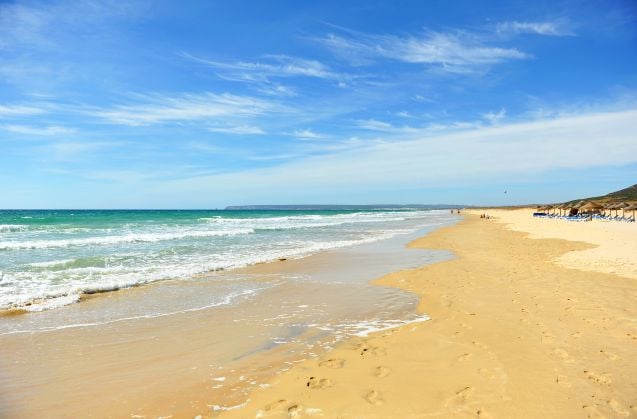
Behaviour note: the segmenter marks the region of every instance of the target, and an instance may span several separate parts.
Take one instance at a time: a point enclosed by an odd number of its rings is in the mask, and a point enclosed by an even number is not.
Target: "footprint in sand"
[[[276,401],[271,403],[270,403],[264,407],[264,411],[267,412],[268,417],[271,413],[278,412],[283,413],[287,413],[287,417],[291,418],[295,418],[300,417],[303,410],[299,404],[284,399],[280,399]]]
[[[473,357],[474,356],[470,353],[465,353],[463,354],[462,354],[457,357],[456,356],[456,361],[460,362],[469,360],[469,359]]]
[[[493,418],[493,416],[487,412],[484,408],[482,408],[476,412],[476,415],[479,417],[477,418],[489,419]]]
[[[467,402],[470,398],[473,393],[474,389],[472,387],[468,386],[456,392],[456,399],[459,401],[463,402]]]
[[[585,405],[581,407],[586,411],[587,418],[594,419],[606,419],[606,417],[600,413],[596,405]]]
[[[376,356],[382,355],[386,355],[386,352],[384,348],[373,346],[369,346],[365,344],[361,344],[357,349],[360,350],[360,354],[361,356],[365,356],[370,354]]]
[[[341,359],[330,359],[323,361],[318,364],[320,367],[324,367],[328,368],[337,369],[343,368],[345,364],[345,360]]]
[[[564,350],[560,348],[556,348],[558,349],[554,349],[553,353],[559,357],[566,362],[570,362],[568,363],[574,362],[572,361],[574,360],[570,359],[570,355]]]
[[[378,378],[383,378],[387,376],[391,373],[391,369],[389,367],[383,366],[379,366],[374,369],[374,371],[373,375]]]
[[[302,412],[302,408],[300,405],[296,404],[294,404],[287,409],[288,414],[290,418],[300,417],[300,416]]]
[[[486,349],[487,347],[487,346],[477,341],[472,341],[472,344],[477,347],[482,349]]]
[[[608,352],[604,350],[600,350],[600,353],[607,357],[609,359],[614,361],[620,358],[616,355],[610,352]]]
[[[488,379],[493,380],[497,378],[496,374],[492,371],[488,369],[484,368],[480,368],[479,370],[478,368],[478,373],[482,376]]]
[[[546,343],[546,344],[554,342],[553,341],[553,335],[547,332],[542,332],[542,337],[541,339],[542,343]]]
[[[569,388],[573,385],[570,382],[569,378],[567,376],[558,374],[556,377],[556,383],[563,387],[568,388]]]
[[[311,389],[323,389],[328,388],[333,386],[332,380],[325,378],[310,377],[307,382],[306,386]]]
[[[375,390],[370,390],[364,397],[365,400],[369,403],[373,405],[380,405],[384,403],[379,393]]]
[[[461,404],[465,404],[469,401],[474,390],[472,387],[468,386],[459,390],[451,397],[446,401],[445,405],[449,405],[454,404],[456,405]]]
[[[265,411],[271,411],[276,410],[288,405],[289,403],[286,399],[281,399],[274,402],[267,404],[264,408]]]
[[[609,385],[613,382],[612,381],[606,374],[598,374],[594,372],[589,370],[585,370],[584,372],[589,380],[590,380],[599,384],[604,385]]]
[[[575,332],[571,334],[571,337],[576,338],[580,338],[582,336],[582,332]]]
[[[616,412],[618,415],[626,417],[630,415],[630,411],[626,410],[622,405],[621,403],[616,400],[612,399],[611,399],[607,401],[608,404],[614,412]]]

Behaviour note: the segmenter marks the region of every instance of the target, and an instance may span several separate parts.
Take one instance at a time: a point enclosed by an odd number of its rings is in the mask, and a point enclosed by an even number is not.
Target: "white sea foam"
[[[429,316],[423,314],[410,318],[402,320],[396,319],[381,319],[362,321],[354,323],[350,323],[340,324],[335,327],[335,329],[343,331],[346,335],[352,335],[361,337],[365,337],[373,333],[384,331],[403,326],[409,324],[418,323],[430,320]]]
[[[77,260],[75,259],[64,259],[60,260],[56,260],[43,262],[34,262],[29,264],[30,266],[42,268],[46,268],[58,266],[67,265],[72,263]]]
[[[0,233],[19,232],[28,230],[29,226],[28,225],[16,224],[0,224]]]
[[[298,258],[321,251],[377,241],[390,237],[398,233],[386,233],[358,240],[347,240],[330,242],[300,243],[298,246],[275,250],[263,250],[258,253],[228,254],[220,255],[219,259],[207,260],[195,259],[190,261],[178,259],[172,263],[159,260],[155,265],[131,266],[80,267],[58,271],[3,273],[3,285],[0,289],[0,309],[23,309],[35,311],[59,307],[77,301],[67,296],[114,291],[168,279],[188,279],[201,273],[238,268],[285,258]],[[40,267],[48,264],[52,267],[67,261],[52,261],[40,263]],[[41,303],[49,299],[55,301],[48,304]],[[65,281],[59,281],[62,274]]]
[[[411,232],[424,226],[439,223],[435,218],[436,213],[409,212],[405,213],[386,212],[382,213],[354,213],[330,215],[299,215],[257,218],[231,218],[215,217],[200,219],[199,223],[185,225],[129,223],[126,228],[111,228],[107,230],[122,233],[97,236],[64,238],[60,239],[59,235],[29,231],[16,233],[21,240],[6,240],[0,243],[0,249],[15,251],[10,254],[18,258],[24,254],[22,265],[0,265],[0,309],[20,308],[30,310],[44,310],[77,302],[81,294],[111,291],[168,279],[188,279],[207,272],[238,268],[284,258],[298,258],[322,251],[372,242]],[[350,222],[353,227],[329,229],[329,227]],[[312,224],[323,227],[300,231],[298,229]],[[377,228],[379,220],[386,222],[381,229]],[[279,229],[290,229],[290,233],[273,231]]]
[[[211,308],[229,305],[238,299],[251,297],[261,291],[270,287],[268,284],[263,286],[241,291],[234,292],[224,296],[219,300],[206,305],[168,312],[150,313],[142,315],[119,318],[96,322],[79,323],[75,323],[56,326],[51,326],[32,329],[16,330],[0,333],[0,336],[5,335],[39,332],[47,332],[66,329],[93,327],[122,322],[170,316],[187,313],[210,309]],[[44,307],[48,305],[55,305],[57,308],[77,301],[71,301],[75,296],[79,301],[80,295],[70,295],[65,297],[61,297],[51,300],[45,300],[25,308],[26,311],[41,311],[54,307]]]
[[[153,242],[201,237],[229,236],[254,233],[254,229],[237,229],[233,230],[214,230],[212,231],[200,230],[164,233],[130,233],[122,235],[104,236],[97,236],[84,238],[53,240],[11,241],[0,242],[0,250],[21,249],[60,248],[61,247],[97,245],[110,245],[123,243],[142,242]]]

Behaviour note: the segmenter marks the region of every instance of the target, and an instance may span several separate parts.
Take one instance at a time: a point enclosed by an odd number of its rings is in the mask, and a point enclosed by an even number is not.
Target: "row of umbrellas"
[[[569,210],[576,209],[580,212],[597,212],[609,210],[609,211],[616,210],[614,211],[622,210],[623,214],[627,211],[632,211],[634,219],[634,213],[637,208],[637,202],[631,203],[625,203],[627,202],[602,204],[591,201],[582,201],[575,203],[568,203],[553,205],[538,206],[537,209],[541,211],[556,210]]]

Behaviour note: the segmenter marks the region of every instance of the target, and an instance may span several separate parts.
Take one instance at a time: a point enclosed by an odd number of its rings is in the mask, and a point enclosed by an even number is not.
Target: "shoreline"
[[[393,232],[388,236],[380,236],[362,239],[354,242],[333,247],[324,247],[275,255],[268,258],[228,267],[197,272],[185,277],[167,277],[140,282],[117,285],[87,285],[83,288],[76,289],[71,293],[34,299],[25,303],[0,307],[0,318],[30,313],[44,312],[82,303],[101,296],[108,296],[113,293],[134,291],[140,288],[152,287],[173,282],[194,280],[211,277],[221,274],[238,274],[255,270],[259,270],[261,266],[276,265],[281,262],[303,260],[316,255],[324,253],[336,252],[350,248],[393,239],[406,233]],[[422,226],[406,234],[412,234],[420,230],[425,230],[429,228]],[[439,210],[429,210],[430,213],[442,212]],[[64,300],[69,299],[58,304],[58,300]]]
[[[406,243],[438,227],[430,226],[410,233],[374,243],[318,253],[301,259],[289,259],[284,263],[267,263],[250,266],[229,276],[230,272],[193,282],[166,281],[160,286],[137,287],[121,292],[106,293],[62,309],[22,316],[26,325],[34,319],[38,319],[36,334],[27,330],[2,336],[0,348],[0,386],[6,389],[5,413],[18,417],[47,414],[76,416],[96,409],[106,416],[126,415],[190,417],[212,414],[211,408],[238,405],[246,399],[244,391],[267,383],[277,373],[302,360],[318,356],[335,343],[359,331],[379,330],[388,319],[413,320],[418,298],[414,295],[391,288],[375,287],[369,281],[393,271],[449,257],[448,252],[413,251],[406,249]],[[170,315],[153,317],[144,316],[128,317],[119,309],[146,301],[181,300],[176,295],[213,295],[218,286],[233,283],[235,278],[264,290],[239,303],[203,310],[175,312]],[[42,321],[77,315],[90,316],[94,311],[115,309],[122,320],[70,322],[71,327],[44,328]],[[55,384],[62,381],[77,392],[72,395]],[[91,398],[88,394],[104,394],[99,399]],[[47,359],[47,363],[39,363],[37,359]]]
[[[413,292],[419,296],[418,312],[430,314],[431,320],[420,324],[409,325],[346,341],[321,358],[302,362],[272,381],[269,388],[254,391],[245,406],[223,413],[220,417],[286,417],[305,416],[382,418],[393,417],[632,417],[637,415],[637,294],[637,287],[628,265],[628,275],[604,272],[602,264],[579,265],[577,270],[559,262],[565,255],[602,248],[606,253],[618,246],[599,235],[596,244],[559,238],[531,238],[531,232],[513,231],[529,227],[517,225],[504,210],[488,210],[499,214],[489,220],[481,220],[474,209],[458,224],[436,230],[411,243],[409,247],[452,250],[458,258],[388,275],[372,282]],[[543,235],[549,235],[561,229],[554,224]]]

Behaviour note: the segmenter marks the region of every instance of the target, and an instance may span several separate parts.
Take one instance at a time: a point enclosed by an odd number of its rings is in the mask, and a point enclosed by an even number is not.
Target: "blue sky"
[[[433,203],[506,204],[558,201],[607,192],[637,183],[637,6],[634,1],[314,1],[227,1],[89,1],[0,1],[0,208],[211,208],[240,204],[345,203]]]

